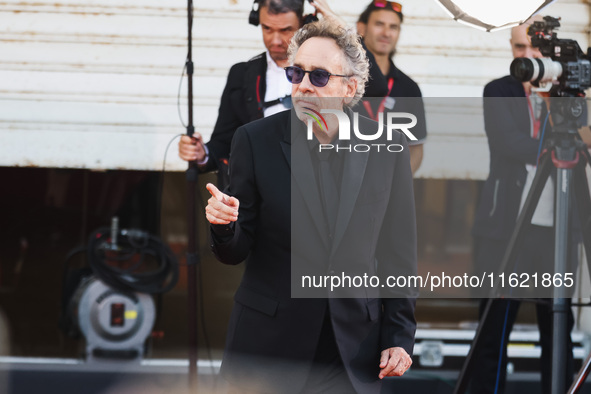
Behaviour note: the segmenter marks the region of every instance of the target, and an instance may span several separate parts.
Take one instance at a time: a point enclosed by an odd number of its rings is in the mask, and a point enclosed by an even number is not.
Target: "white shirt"
[[[286,78],[285,71],[282,67],[279,67],[271,57],[268,50],[266,53],[267,66],[266,75],[266,91],[265,93],[264,102],[268,102],[291,95],[292,85]],[[274,114],[289,109],[280,103],[264,109],[264,118]]]

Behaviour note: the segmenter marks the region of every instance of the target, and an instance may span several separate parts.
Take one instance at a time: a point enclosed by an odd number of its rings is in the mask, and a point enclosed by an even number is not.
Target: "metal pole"
[[[562,394],[567,390],[566,385],[567,335],[569,335],[567,324],[567,315],[568,307],[564,286],[555,286],[553,302],[552,367],[551,393],[556,394]],[[555,226],[555,240],[554,273],[563,277],[567,267],[569,220],[569,192],[572,175],[572,169],[559,168],[557,171]],[[557,150],[562,149],[558,146]]]
[[[188,242],[187,249],[188,324],[189,334],[189,385],[191,390],[196,391],[197,387],[197,377],[198,373],[197,368],[198,353],[197,322],[197,299],[198,295],[197,290],[197,264],[199,264],[199,256],[197,248],[196,198],[198,175],[197,166],[195,162],[190,162],[186,171],[187,191]],[[188,20],[188,51],[186,63],[186,68],[188,80],[188,116],[187,135],[192,137],[194,133],[193,114],[193,78],[192,45],[193,5],[192,0],[188,0],[187,12]]]

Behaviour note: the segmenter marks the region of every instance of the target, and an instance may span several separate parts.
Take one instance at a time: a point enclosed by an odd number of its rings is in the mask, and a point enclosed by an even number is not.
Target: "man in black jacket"
[[[351,114],[347,108],[363,95],[368,73],[368,63],[355,33],[325,20],[306,26],[295,35],[290,46],[290,68],[286,73],[293,85],[294,111],[283,112],[238,128],[233,141],[230,165],[230,183],[225,194],[209,183],[210,199],[205,213],[211,225],[212,248],[218,259],[227,264],[237,264],[246,259],[245,273],[235,296],[221,371],[222,376],[241,391],[296,393],[379,393],[383,377],[402,375],[411,364],[415,327],[413,290],[383,287],[342,288],[338,296],[325,288],[305,289],[300,274],[320,276],[359,275],[416,275],[416,236],[410,160],[405,138],[398,132],[375,142],[397,144],[402,152],[341,150],[324,157],[322,146],[364,142],[351,131],[351,138],[337,137],[342,131],[336,116],[324,115],[318,123],[310,120],[326,108],[324,98],[331,102],[330,108]],[[358,130],[371,135],[378,124],[360,116]],[[322,166],[332,169],[327,174]]]
[[[302,26],[303,0],[262,0],[259,4],[259,20],[262,30],[264,44],[267,50],[246,62],[236,63],[230,70],[220,103],[218,117],[210,141],[205,145],[200,133],[195,133],[193,138],[182,136],[179,145],[179,156],[186,161],[196,161],[203,172],[219,170],[221,183],[225,185],[227,176],[227,166],[232,138],[237,128],[249,122],[290,108],[289,99],[291,87],[285,77],[283,68],[287,65],[287,49],[292,36]]]
[[[417,83],[395,66],[392,59],[395,54],[403,20],[402,5],[393,1],[373,0],[359,16],[357,24],[357,31],[363,37],[366,47],[374,55],[377,66],[376,72],[378,76],[374,77],[375,83],[380,83],[386,87],[385,94],[372,97],[384,97],[376,103],[364,102],[363,104],[368,116],[376,121],[378,112],[384,111],[408,112],[414,114],[417,118],[417,123],[413,130],[413,134],[418,140],[409,142],[409,146],[413,173],[419,168],[423,157],[423,145],[427,139],[426,120],[421,91]]]

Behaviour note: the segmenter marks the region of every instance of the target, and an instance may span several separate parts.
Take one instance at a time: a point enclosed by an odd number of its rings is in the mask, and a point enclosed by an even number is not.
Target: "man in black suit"
[[[306,25],[295,35],[290,46],[290,68],[285,71],[293,86],[294,111],[280,113],[241,127],[235,132],[230,163],[230,183],[225,195],[210,183],[207,187],[212,195],[205,211],[211,226],[212,248],[218,259],[227,264],[237,264],[246,259],[246,269],[235,299],[229,327],[221,373],[238,391],[297,393],[379,393],[383,377],[401,375],[410,367],[416,324],[414,317],[414,290],[370,286],[334,296],[327,288],[310,290],[301,285],[301,275],[330,276],[361,274],[386,276],[397,275],[416,275],[416,238],[411,168],[406,140],[395,130],[388,142],[385,137],[374,142],[400,146],[401,152],[359,152],[343,150],[323,158],[323,146],[360,142],[353,132],[350,140],[339,139],[338,117],[326,115],[323,123],[309,122],[311,113],[326,110],[326,97],[332,108],[352,115],[346,108],[362,97],[368,73],[368,63],[356,34],[327,20]],[[371,135],[378,124],[366,118],[359,118],[359,129]]]
[[[479,271],[495,271],[499,269],[515,226],[522,203],[529,190],[528,173],[531,181],[535,170],[544,123],[544,115],[547,111],[545,102],[534,93],[529,82],[521,83],[509,75],[491,82],[484,88],[484,118],[490,153],[490,173],[484,185],[475,218],[473,233],[475,240],[475,265]],[[521,303],[517,300],[505,300],[497,299],[491,304],[489,324],[483,328],[480,350],[474,361],[474,371],[470,393],[504,393],[507,369],[507,343]],[[522,244],[518,245],[517,272],[536,271],[540,273],[552,271],[554,256],[553,201],[553,184],[549,179]],[[536,307],[541,349],[542,391],[550,393],[552,330],[552,316],[550,303],[537,303]],[[513,28],[511,34],[511,44],[514,57],[543,57],[538,49],[533,47],[526,30],[533,21]],[[573,367],[572,342],[569,334],[567,341],[568,353],[566,372],[566,383],[572,381]],[[572,259],[575,255],[575,243],[571,241],[569,255]],[[573,326],[573,315],[569,308],[569,333]],[[482,314],[488,300],[482,299],[480,309]]]
[[[263,36],[263,41],[267,50],[246,62],[236,63],[230,70],[222,96],[217,120],[209,142],[205,145],[201,136],[197,131],[192,138],[184,135],[179,142],[179,156],[184,160],[197,162],[201,171],[206,172],[219,170],[221,185],[227,182],[227,166],[232,138],[237,128],[249,122],[290,108],[289,99],[291,87],[284,77],[283,69],[287,65],[287,49],[292,36],[302,26],[303,0],[261,0],[258,6],[258,14]]]

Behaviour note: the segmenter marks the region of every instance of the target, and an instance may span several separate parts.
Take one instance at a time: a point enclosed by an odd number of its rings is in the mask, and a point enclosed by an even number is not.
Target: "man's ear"
[[[357,78],[349,78],[347,82],[346,98],[347,97],[354,97],[357,91],[357,88],[358,82]]]
[[[365,35],[367,26],[366,24],[361,22],[357,22],[356,26],[358,34],[362,36],[362,37]]]

